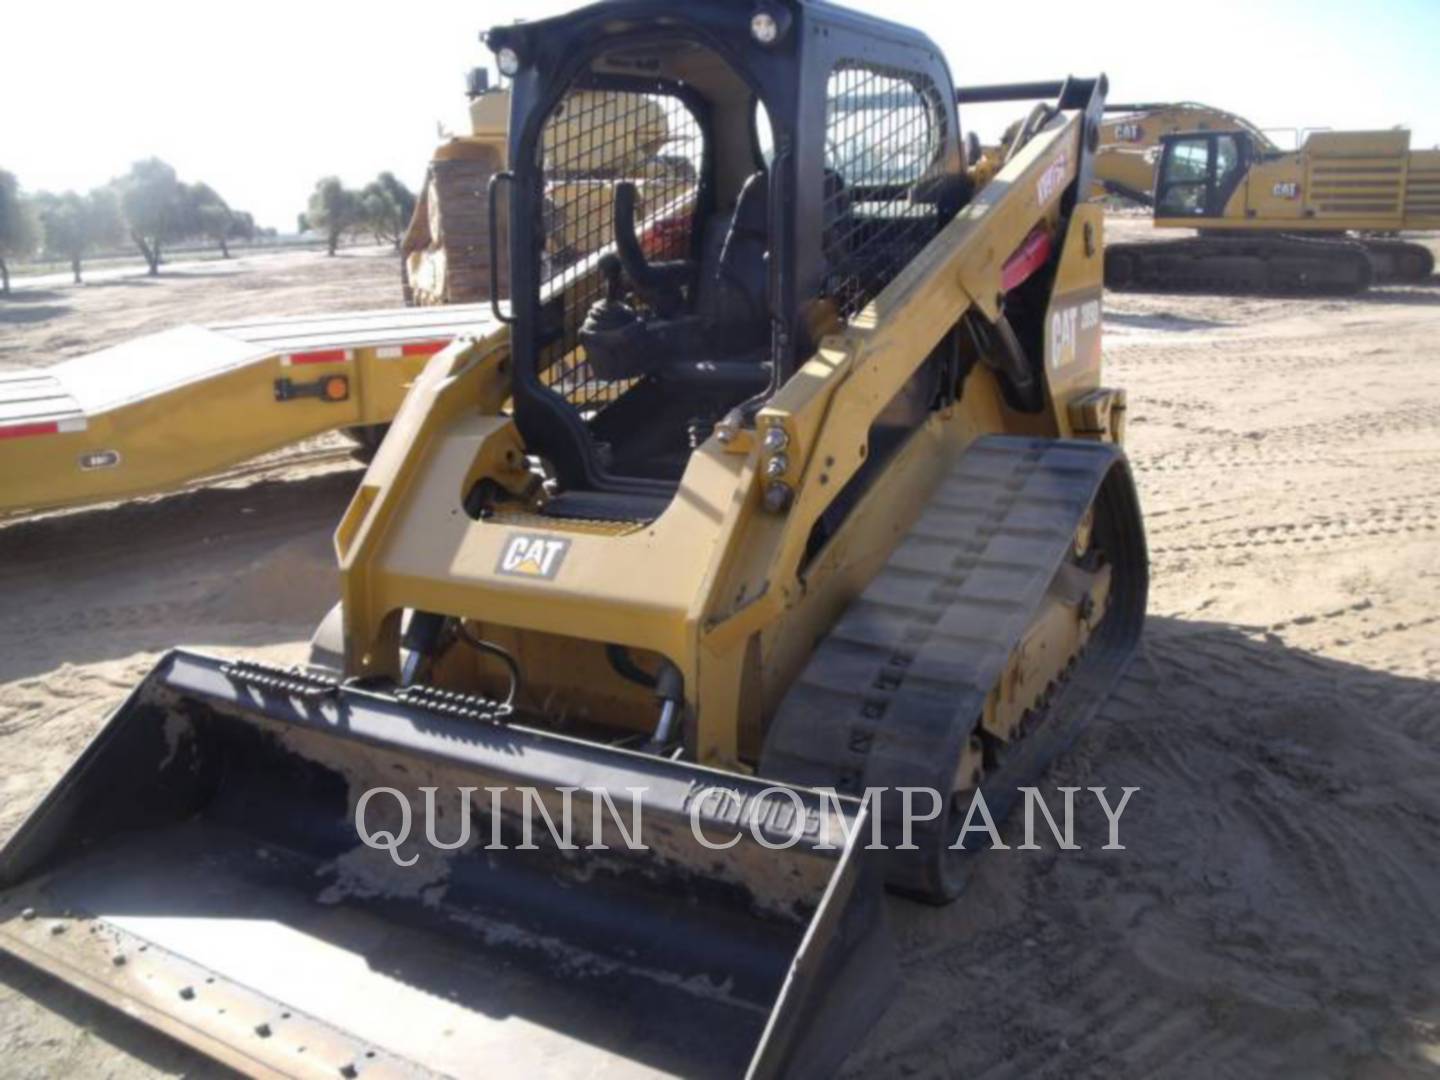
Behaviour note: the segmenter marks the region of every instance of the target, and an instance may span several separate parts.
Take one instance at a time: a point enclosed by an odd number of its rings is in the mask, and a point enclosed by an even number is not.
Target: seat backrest
[[[742,187],[722,245],[714,272],[712,298],[706,313],[716,322],[728,325],[754,323],[768,332],[767,303],[769,239],[768,232],[768,174],[762,170],[751,175]]]

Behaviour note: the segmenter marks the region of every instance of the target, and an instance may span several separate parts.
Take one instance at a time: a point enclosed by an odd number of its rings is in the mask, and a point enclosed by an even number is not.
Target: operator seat
[[[768,211],[769,176],[761,169],[748,177],[741,189],[716,264],[714,272],[700,306],[708,321],[740,332],[744,345],[763,343],[768,335],[768,313],[767,296],[769,258]]]
[[[714,215],[707,228],[699,265],[683,262],[650,263],[633,237],[634,194],[627,184],[616,185],[616,256],[603,258],[599,267],[608,279],[606,300],[593,306],[579,335],[591,366],[603,379],[622,379],[650,375],[672,383],[733,384],[752,393],[762,390],[770,378],[765,349],[771,326],[767,299],[769,259],[768,216],[768,174],[762,170],[746,178],[731,212]],[[650,315],[643,317],[624,298],[624,277],[628,277],[636,294],[649,304]],[[682,297],[680,281],[693,282],[688,301]]]

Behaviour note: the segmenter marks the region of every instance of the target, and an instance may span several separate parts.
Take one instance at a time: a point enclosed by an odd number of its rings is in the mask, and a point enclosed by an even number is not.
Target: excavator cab
[[[1164,135],[1161,139],[1162,148],[1156,187],[1156,217],[1221,217],[1228,203],[1247,173],[1254,151],[1248,132],[1238,131],[1200,132]]]

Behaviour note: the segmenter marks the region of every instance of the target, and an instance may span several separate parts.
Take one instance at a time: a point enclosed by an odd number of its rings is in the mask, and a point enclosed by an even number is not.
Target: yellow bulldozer
[[[448,138],[434,151],[410,223],[401,241],[403,294],[406,305],[423,306],[481,302],[489,297],[490,216],[487,207],[490,178],[504,169],[509,98],[505,90],[491,85],[486,68],[476,68],[470,74],[467,87],[470,133]],[[508,283],[501,282],[501,293],[508,292]],[[504,243],[503,233],[496,242]],[[497,223],[503,228],[503,215]]]
[[[493,29],[487,38],[511,84],[505,195],[510,305],[428,361],[336,531],[341,601],[316,633],[308,663],[289,668],[177,649],[163,658],[0,853],[0,946],[247,1073],[295,1076],[828,1076],[883,1010],[896,971],[880,886],[935,904],[955,899],[980,855],[965,828],[979,798],[1001,816],[1101,702],[1133,653],[1146,607],[1148,557],[1123,441],[1125,394],[1101,382],[1102,212],[1088,200],[1105,78],[957,93],[938,49],[918,31],[822,2],[610,0],[552,18]],[[594,176],[590,130],[628,144],[662,113],[696,183],[679,197],[665,260],[641,244],[635,179]],[[970,173],[957,101],[1048,96],[989,183]],[[609,208],[559,222],[546,208],[553,186],[582,171],[609,195]],[[573,125],[602,94],[605,125]],[[575,257],[554,263],[560,228]]]
[[[567,105],[568,121],[550,131],[551,143],[566,146],[567,173],[550,175],[544,205],[547,273],[592,252],[580,246],[586,238],[608,235],[609,192],[617,176],[636,184],[641,246],[651,258],[669,259],[695,182],[694,168],[686,153],[694,134],[670,128],[668,115],[653,102],[642,123],[627,123],[615,138],[612,133],[625,101],[599,91],[573,94]],[[435,151],[402,244],[402,292],[407,306],[479,303],[490,296],[490,251],[507,245],[504,205],[490,215],[490,181],[505,168],[509,91],[489,84],[487,69],[478,68],[471,72],[468,90],[471,134],[447,139]],[[494,268],[499,296],[508,295],[507,267],[500,261]],[[569,150],[584,141],[583,153]]]
[[[1408,131],[1311,132],[1296,151],[1280,150],[1248,124],[1159,134],[1160,152],[1154,175],[1153,219],[1157,229],[1194,229],[1199,235],[1167,242],[1111,244],[1106,251],[1106,284],[1114,289],[1356,294],[1374,283],[1423,281],[1434,273],[1434,255],[1425,245],[1398,238],[1401,231],[1440,231],[1440,150],[1411,151]]]

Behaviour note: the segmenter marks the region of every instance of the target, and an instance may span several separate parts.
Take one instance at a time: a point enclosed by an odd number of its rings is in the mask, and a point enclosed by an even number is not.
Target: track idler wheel
[[[969,813],[974,793],[983,781],[985,752],[981,734],[977,732],[971,736],[956,770],[954,786],[936,824],[934,836],[924,835],[917,840],[924,849],[919,857],[914,884],[897,890],[923,902],[939,905],[950,903],[963,892],[967,878],[964,851],[952,849]]]

